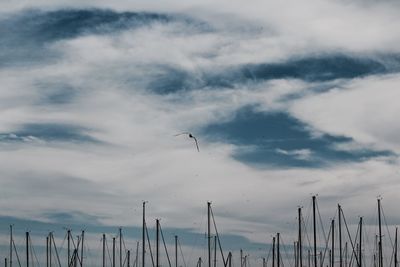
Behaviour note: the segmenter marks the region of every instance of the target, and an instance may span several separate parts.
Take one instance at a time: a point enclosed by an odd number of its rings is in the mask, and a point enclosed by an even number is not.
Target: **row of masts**
[[[312,196],[312,222],[313,242],[304,247],[303,233],[305,225],[301,207],[298,207],[297,218],[298,229],[297,238],[293,243],[294,267],[325,267],[324,262],[327,251],[329,256],[326,267],[358,267],[365,267],[366,265],[363,259],[363,217],[359,217],[359,221],[356,236],[353,241],[341,205],[338,204],[337,209],[338,221],[335,225],[335,217],[331,220],[326,247],[317,246],[317,207],[316,196]],[[173,267],[161,226],[160,219],[156,219],[156,225],[155,230],[156,234],[155,251],[153,254],[146,222],[146,202],[143,202],[142,225],[142,251],[141,267],[146,267],[146,252],[150,254],[152,267],[160,267],[161,240],[169,267]],[[217,267],[217,248],[219,250],[222,261],[224,267],[232,267],[232,254],[231,250],[225,257],[211,206],[211,202],[207,202],[207,253],[208,267]],[[85,231],[82,231],[75,241],[69,228],[67,229],[67,267],[84,267],[84,253]],[[62,267],[55,240],[51,231],[46,238],[46,267]],[[378,233],[376,237],[376,242],[377,253],[373,255],[373,267],[384,267],[383,260],[382,231],[381,199],[378,199]],[[283,267],[281,252],[281,236],[279,232],[272,239],[272,262],[271,267]],[[127,250],[123,253],[124,242],[121,228],[119,228],[119,267],[131,267],[131,250]],[[10,226],[9,258],[5,258],[5,267],[13,267],[13,259],[14,253],[19,266],[22,267],[21,263],[13,237],[13,227]],[[26,232],[26,267],[35,267],[30,265],[33,256],[32,245],[29,232]],[[107,242],[106,235],[102,235],[102,267],[106,267]],[[117,255],[116,256],[117,238],[112,237],[112,259],[111,266],[116,267]],[[398,267],[397,242],[397,229],[396,227],[393,253],[394,267]],[[178,249],[179,243],[178,236],[174,235],[175,253],[175,267],[178,267]],[[243,256],[243,250],[240,249],[240,267],[247,267],[248,255]],[[139,242],[136,242],[136,256],[132,267],[139,267]],[[335,253],[337,244],[339,247],[339,266],[335,261]],[[268,258],[263,257],[262,267],[268,267]],[[202,267],[203,261],[199,256],[196,267]],[[307,264],[304,264],[303,251],[307,251]],[[335,231],[338,231],[338,244],[335,243]],[[348,241],[342,243],[347,234]],[[182,250],[180,247],[181,254],[184,262]],[[350,248],[350,261],[348,258]],[[53,264],[54,257],[57,261]],[[343,236],[343,229],[346,231]]]

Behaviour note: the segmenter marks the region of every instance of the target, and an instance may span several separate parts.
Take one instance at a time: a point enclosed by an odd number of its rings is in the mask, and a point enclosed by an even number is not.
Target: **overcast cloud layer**
[[[400,90],[400,29],[399,4],[395,1],[331,1],[313,0],[305,4],[298,1],[255,1],[250,4],[237,1],[188,1],[182,3],[171,1],[131,2],[79,1],[23,3],[0,2],[0,31],[0,215],[50,222],[58,214],[77,214],[76,222],[85,221],[84,214],[101,225],[140,226],[141,200],[149,201],[149,218],[163,218],[164,227],[187,228],[204,233],[205,201],[213,201],[214,211],[223,234],[237,234],[263,244],[272,233],[292,229],[285,222],[294,223],[297,205],[308,206],[311,194],[320,194],[320,210],[327,218],[334,216],[336,204],[341,203],[349,214],[375,217],[376,196],[383,195],[386,212],[395,224],[400,218],[396,212],[399,188],[400,118]],[[173,136],[182,132],[192,132],[199,140],[200,154],[191,139],[185,136]]]

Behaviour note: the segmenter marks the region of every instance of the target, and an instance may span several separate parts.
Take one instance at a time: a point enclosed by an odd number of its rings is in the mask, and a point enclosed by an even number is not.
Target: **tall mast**
[[[272,254],[272,267],[275,267],[275,237],[273,237],[273,241]]]
[[[280,267],[280,233],[277,233],[277,267]]]
[[[316,236],[316,196],[312,196],[313,210],[313,231],[314,237],[313,235],[314,241],[314,267],[317,267],[317,253]]]
[[[26,232],[26,267],[29,267],[29,232]]]
[[[50,232],[48,236],[49,238],[49,267],[52,267],[52,250],[51,235],[52,233]]]
[[[210,220],[211,212],[211,202],[207,202],[207,208],[208,226],[208,267],[211,267],[211,224]]]
[[[175,235],[175,267],[178,267],[178,237],[179,236]]]
[[[115,253],[116,239],[117,238],[113,237],[113,250],[112,255],[113,253],[112,262],[112,267],[115,267],[115,255],[116,257]]]
[[[105,241],[106,242],[105,238],[106,238],[105,234],[103,232],[102,245],[102,267],[105,267],[105,256],[106,253],[105,249],[106,245]]]
[[[362,267],[362,220],[363,222],[362,217],[360,217],[359,228],[360,231],[359,236],[359,267]]]
[[[244,250],[240,249],[240,262],[241,262],[240,266],[243,267],[244,266],[243,263],[243,251]]]
[[[120,258],[119,256],[120,260],[120,267],[122,267],[122,228],[119,228],[119,250],[120,254],[119,252],[120,256],[119,254]]]
[[[10,226],[10,248],[9,255],[10,253],[9,260],[9,266],[12,267],[13,250],[13,229],[11,224]]]
[[[398,266],[398,262],[397,257],[398,256],[397,252],[398,248],[397,250],[398,234],[398,229],[396,226],[395,235],[395,245],[394,260],[394,267],[397,267]]]
[[[85,231],[83,230],[82,230],[81,237],[81,258],[80,265],[81,267],[83,266],[84,250],[84,235]]]
[[[70,252],[70,243],[71,231],[69,228],[67,231],[67,255],[68,253],[67,258],[68,262],[67,266],[70,266],[71,257]]]
[[[46,267],[49,267],[49,236],[46,236]]]
[[[299,207],[298,210],[298,227],[299,231],[298,236],[298,263],[299,261],[298,267],[303,267],[302,264],[302,240],[301,217],[301,207]]]
[[[341,207],[338,203],[338,222],[339,238],[339,267],[343,267],[342,264],[343,264],[342,253],[342,241],[341,224]]]
[[[334,239],[335,237],[334,232],[335,226],[334,228],[335,222],[335,221],[333,218],[331,223],[332,233],[332,241],[331,246],[332,244],[331,253],[331,267],[334,267],[334,248],[335,250],[334,243]]]
[[[160,224],[159,219],[156,219],[156,267],[159,267],[159,240]]]
[[[142,224],[142,267],[145,267],[145,225],[146,227],[145,218],[145,206],[146,202],[144,200],[143,203],[143,207]]]
[[[127,253],[127,267],[130,267],[130,250],[128,250]]]
[[[379,267],[383,267],[383,259],[382,242],[381,224],[381,205],[379,197],[378,200],[378,212],[379,230],[379,245],[378,243],[379,249]]]

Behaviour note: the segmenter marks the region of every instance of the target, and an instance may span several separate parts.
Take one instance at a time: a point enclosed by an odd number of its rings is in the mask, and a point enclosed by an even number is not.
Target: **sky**
[[[94,233],[116,232],[120,225],[132,232],[132,244],[140,235],[142,201],[148,201],[147,220],[162,218],[164,228],[188,237],[188,246],[196,247],[190,242],[205,231],[206,203],[211,200],[219,230],[229,245],[239,241],[250,250],[269,244],[272,234],[286,231],[288,243],[293,241],[298,206],[309,208],[312,195],[318,195],[320,211],[327,224],[335,215],[337,203],[341,204],[354,225],[362,215],[373,224],[376,214],[376,199],[381,196],[389,223],[394,227],[400,220],[397,210],[399,183],[400,121],[400,88],[400,4],[396,1],[311,0],[306,3],[298,1],[173,1],[0,1],[0,218],[2,245],[7,244],[8,224],[19,224],[19,230],[57,230],[62,240],[64,227],[86,228]],[[199,153],[192,138],[176,134],[189,131],[198,139]]]

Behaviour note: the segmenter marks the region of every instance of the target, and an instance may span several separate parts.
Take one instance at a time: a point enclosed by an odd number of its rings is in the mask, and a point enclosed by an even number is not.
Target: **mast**
[[[49,267],[49,236],[46,236],[46,267]]]
[[[313,235],[314,241],[314,267],[317,267],[317,253],[316,236],[316,203],[316,195],[312,196],[313,210],[313,231],[314,237]]]
[[[348,255],[348,242],[345,242],[345,267],[347,267]]]
[[[360,223],[359,221],[360,227],[359,225],[360,230],[359,237],[359,267],[362,267],[362,221],[363,221],[361,216],[360,219]]]
[[[383,259],[382,242],[381,224],[381,205],[379,197],[378,200],[378,212],[379,230],[379,242],[378,246],[379,258],[379,267],[383,267]]]
[[[71,265],[70,264],[71,259],[70,250],[70,243],[71,231],[69,228],[67,231],[67,254],[68,254],[67,258],[68,262],[67,266]]]
[[[9,266],[12,267],[12,263],[13,251],[13,229],[11,224],[10,227],[10,248],[9,255],[10,253],[9,260]]]
[[[106,242],[105,238],[106,238],[104,233],[103,232],[102,245],[102,267],[105,267],[105,258],[106,254],[105,256],[106,252],[105,249],[106,245],[105,242]]]
[[[273,241],[272,254],[272,267],[275,267],[275,237],[273,237]]]
[[[113,253],[112,262],[112,267],[115,267],[115,255],[116,257],[115,253],[116,239],[117,238],[113,237],[113,250],[112,255]]]
[[[207,202],[207,209],[208,227],[208,267],[211,267],[211,225],[210,220],[211,206],[211,202]]]
[[[142,267],[145,267],[145,229],[146,225],[145,220],[145,206],[146,202],[144,200],[143,203],[143,207],[142,224]]]
[[[127,267],[130,267],[130,250],[128,250],[127,253]]]
[[[178,237],[179,236],[175,235],[175,267],[178,267]]]
[[[302,264],[302,235],[301,230],[302,232],[301,223],[301,207],[299,207],[298,210],[298,226],[299,230],[298,237],[298,254],[297,252],[298,259],[298,263],[299,261],[298,267],[303,267]]]
[[[120,254],[119,252],[120,256],[119,254],[120,258],[119,256],[120,260],[120,267],[122,267],[122,228],[119,228],[119,250]]]
[[[49,267],[52,267],[52,250],[51,235],[52,233],[50,232],[48,236],[49,238]]]
[[[83,230],[82,230],[81,237],[81,258],[80,265],[81,267],[83,266],[84,250],[84,235],[85,231]]]
[[[243,252],[241,248],[240,251],[240,262],[241,262],[240,266],[243,267]]]
[[[332,233],[332,241],[331,246],[332,244],[331,253],[331,267],[334,267],[334,248],[335,250],[334,244],[334,240],[335,236],[334,233],[335,226],[334,228],[335,222],[335,221],[333,218],[331,223]]]
[[[341,207],[338,203],[338,222],[339,238],[339,267],[343,267],[342,264],[343,264],[342,253],[342,241],[341,224]]]
[[[29,267],[29,232],[26,232],[26,267]]]
[[[394,260],[394,267],[397,267],[398,266],[397,253],[397,247],[398,233],[398,229],[396,226],[395,235],[395,245]]]
[[[160,224],[159,219],[156,219],[156,267],[159,267],[159,240]]]
[[[280,267],[280,233],[277,233],[277,267]]]

